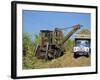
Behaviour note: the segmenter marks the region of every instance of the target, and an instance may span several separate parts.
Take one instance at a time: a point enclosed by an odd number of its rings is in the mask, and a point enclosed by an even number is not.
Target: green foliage
[[[39,36],[37,35],[35,35],[35,37],[34,41],[33,41],[31,36],[27,33],[23,33],[23,68],[26,69],[30,69],[34,68],[34,63],[35,63],[37,59],[34,55],[35,48],[36,46],[39,42]]]
[[[70,39],[66,42],[66,51],[72,51],[72,49],[74,45],[74,41]]]
[[[90,30],[86,29],[82,29],[78,34],[90,34]]]
[[[27,53],[30,49],[31,51],[33,47],[34,49],[33,41],[32,43],[32,38],[30,37],[28,33],[23,33],[23,54],[24,56],[28,54]]]

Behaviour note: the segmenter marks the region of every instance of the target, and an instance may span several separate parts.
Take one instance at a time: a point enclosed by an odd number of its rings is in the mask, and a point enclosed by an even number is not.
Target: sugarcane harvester
[[[60,28],[55,28],[55,30],[54,31],[46,30],[41,30],[40,33],[40,42],[36,47],[35,52],[35,56],[40,59],[44,59],[49,60],[57,58],[63,55],[64,53],[65,51],[66,53],[66,46],[65,45],[67,40],[79,29],[80,29],[80,24],[76,24],[78,25],[75,25],[71,27],[72,29],[64,38],[64,34],[62,30],[66,29],[68,28],[58,29]]]

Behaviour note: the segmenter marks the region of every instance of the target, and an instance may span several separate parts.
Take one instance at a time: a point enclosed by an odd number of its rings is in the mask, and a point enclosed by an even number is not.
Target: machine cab
[[[52,43],[52,31],[48,30],[42,30],[40,31],[40,35],[41,41],[40,39],[41,43],[40,41],[41,45],[42,46],[46,45],[47,41],[48,43]]]

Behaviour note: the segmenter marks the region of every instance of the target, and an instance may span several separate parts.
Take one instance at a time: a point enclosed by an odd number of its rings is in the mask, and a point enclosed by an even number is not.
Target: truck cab
[[[83,34],[79,35],[79,33],[75,38],[75,45],[73,50],[74,54],[75,59],[76,58],[80,56],[84,56],[89,57],[91,52],[91,48],[90,50],[91,47],[90,42],[91,44],[91,40],[89,35],[81,35]]]

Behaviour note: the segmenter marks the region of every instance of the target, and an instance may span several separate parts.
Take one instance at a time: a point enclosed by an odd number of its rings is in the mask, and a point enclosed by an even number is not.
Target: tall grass
[[[74,40],[69,39],[66,43],[66,51],[72,51],[74,44]]]
[[[34,68],[34,63],[35,63],[37,59],[34,55],[35,48],[38,43],[39,43],[39,39],[40,39],[38,35],[35,35],[34,41],[33,39],[32,41],[32,36],[31,36],[27,33],[23,33],[23,69],[30,69]]]

